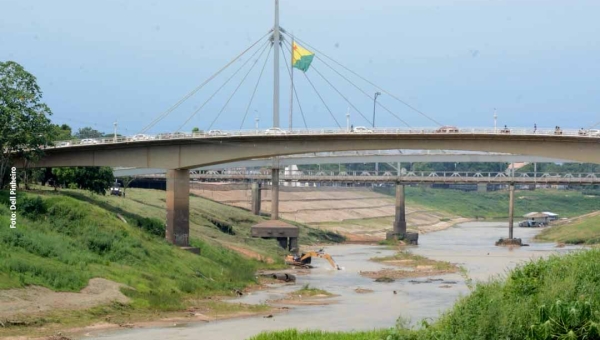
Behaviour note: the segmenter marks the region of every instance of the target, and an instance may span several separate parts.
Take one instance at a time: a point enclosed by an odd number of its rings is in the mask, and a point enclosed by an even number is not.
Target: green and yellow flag
[[[293,49],[292,54],[292,66],[305,72],[307,71],[314,57],[314,53],[308,50],[293,42],[292,49]]]

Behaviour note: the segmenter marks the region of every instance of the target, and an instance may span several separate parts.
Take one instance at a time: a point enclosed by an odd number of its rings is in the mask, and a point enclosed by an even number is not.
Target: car
[[[591,129],[589,130],[588,131],[588,135],[591,136],[596,136],[596,137],[600,136],[600,130],[598,129]]]
[[[98,144],[99,142],[98,140],[94,139],[82,139],[80,142],[80,144],[86,145],[93,144]]]
[[[58,142],[56,145],[56,147],[67,147],[71,145],[71,143],[67,141],[62,141],[64,142]]]
[[[266,130],[265,131],[265,135],[286,135],[287,133],[287,132],[279,128],[270,128]]]
[[[437,133],[458,133],[459,131],[459,129],[457,127],[453,126],[443,126],[436,130]]]
[[[156,139],[154,138],[156,137],[143,134],[136,134],[138,135],[134,135],[131,139],[132,141],[136,141],[151,140]]]
[[[207,134],[210,136],[226,136],[229,134],[220,130],[209,130]]]
[[[357,133],[373,133],[373,131],[372,130],[362,126],[357,126],[359,127],[355,127],[352,132]]]

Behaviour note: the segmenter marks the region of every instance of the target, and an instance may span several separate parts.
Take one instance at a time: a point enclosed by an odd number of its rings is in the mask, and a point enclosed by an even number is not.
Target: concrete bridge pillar
[[[509,239],[513,239],[513,234],[514,214],[514,183],[509,184]]]
[[[402,235],[406,234],[405,205],[405,185],[397,183],[396,186],[396,191],[395,214],[395,218],[393,226],[393,230],[395,234]]]
[[[166,176],[166,183],[167,189],[166,196],[167,214],[166,239],[173,244],[199,254],[199,249],[189,247],[189,189],[190,177],[189,170],[168,170]]]
[[[179,246],[189,246],[189,180],[190,182],[189,170],[168,170],[166,175],[167,195],[166,199],[167,209],[167,221],[166,238],[172,243]]]
[[[261,186],[260,182],[253,182],[251,185],[251,198],[252,196],[251,210],[254,215],[260,215],[261,203]]]
[[[396,185],[395,219],[393,225],[393,231],[386,234],[386,239],[390,240],[397,239],[405,240],[409,244],[418,244],[418,233],[407,232],[406,216],[405,209],[405,185],[398,183]]]
[[[272,168],[271,173],[272,171],[272,175],[271,198],[271,220],[279,220],[279,211],[278,207],[279,203],[279,168]]]

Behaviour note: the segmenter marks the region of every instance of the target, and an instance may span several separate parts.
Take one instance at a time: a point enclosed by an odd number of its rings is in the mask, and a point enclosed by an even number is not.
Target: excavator
[[[312,257],[317,257],[326,259],[334,269],[341,270],[341,267],[338,265],[336,263],[331,256],[323,251],[323,248],[318,251],[311,251],[304,253],[300,255],[295,255],[291,254],[286,256],[285,261],[286,264],[291,265],[307,268],[311,268],[310,264]]]

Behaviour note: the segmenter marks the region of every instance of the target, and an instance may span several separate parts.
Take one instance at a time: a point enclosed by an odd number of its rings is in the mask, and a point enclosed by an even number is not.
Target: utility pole
[[[373,116],[372,127],[375,128],[375,119],[376,105],[376,101],[378,96],[382,94],[379,92],[375,92],[374,97],[374,103]]]
[[[280,38],[279,15],[279,0],[275,0],[275,19],[273,31],[274,63],[274,85],[273,108],[273,127],[278,128],[279,126],[279,103],[280,105],[279,96],[279,58]]]
[[[255,128],[257,135],[259,131],[259,119],[257,116],[255,119]]]

